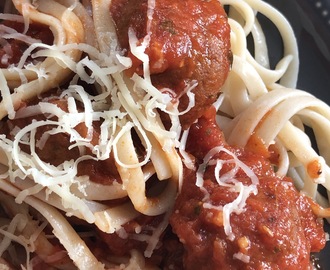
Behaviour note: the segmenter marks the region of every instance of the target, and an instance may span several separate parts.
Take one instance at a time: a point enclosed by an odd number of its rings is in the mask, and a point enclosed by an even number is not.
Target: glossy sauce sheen
[[[185,110],[188,104],[188,99],[184,92],[186,87],[196,82],[199,83],[193,91],[195,95],[195,106],[187,113],[181,116],[180,120],[183,126],[187,127],[193,122],[216,100],[220,93],[220,89],[226,79],[231,62],[230,41],[230,29],[225,12],[218,0],[203,1],[197,0],[187,0],[183,1],[171,0],[163,1],[157,0],[150,26],[150,42],[145,51],[148,55],[152,82],[160,91],[166,91],[166,87],[173,90],[172,94],[173,100],[180,99],[179,110]],[[116,25],[118,38],[122,48],[127,50],[127,55],[132,58],[133,64],[129,72],[129,76],[135,72],[143,76],[142,63],[131,54],[129,46],[128,33],[129,28],[133,29],[140,43],[147,34],[147,18],[148,0],[112,0],[110,11]]]
[[[312,211],[309,198],[298,193],[289,178],[281,179],[275,176],[270,161],[260,154],[230,147],[224,142],[222,132],[216,125],[214,118],[214,110],[209,110],[190,130],[190,135],[187,145],[188,151],[196,157],[198,163],[209,150],[218,145],[222,145],[234,152],[246,164],[252,169],[259,178],[258,193],[249,197],[244,211],[239,214],[231,213],[230,222],[235,238],[232,242],[224,232],[222,221],[222,211],[205,209],[202,201],[204,195],[196,184],[195,172],[186,172],[182,191],[177,200],[174,212],[171,218],[171,225],[185,247],[184,264],[185,269],[303,269],[310,269],[310,252],[320,251],[325,245],[325,237],[322,220],[318,219]],[[214,167],[209,167],[204,176],[204,186],[210,195],[206,202],[216,206],[223,206],[231,202],[237,197],[237,193],[219,185],[214,178]],[[243,171],[239,171],[235,178],[248,185],[250,180]],[[244,262],[233,257],[236,252],[249,256],[249,262]],[[231,158],[226,154],[221,153],[216,157],[223,160]],[[231,168],[223,166],[222,174]]]

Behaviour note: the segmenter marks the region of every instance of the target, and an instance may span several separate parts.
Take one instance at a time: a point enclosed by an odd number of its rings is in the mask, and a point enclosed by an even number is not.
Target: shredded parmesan
[[[242,253],[240,252],[236,253],[234,253],[233,256],[234,259],[236,259],[240,260],[245,263],[249,263],[250,261],[250,256]]]
[[[257,185],[259,184],[259,180],[252,170],[247,165],[240,161],[234,153],[222,146],[218,146],[211,149],[204,158],[203,163],[199,167],[196,173],[196,184],[205,194],[203,208],[214,209],[223,213],[223,219],[224,229],[227,236],[232,242],[235,238],[235,235],[232,230],[230,223],[230,216],[232,213],[241,214],[245,209],[246,201],[249,197],[252,194],[256,195],[258,191]],[[214,173],[216,181],[219,185],[229,189],[230,191],[238,194],[235,200],[223,206],[217,206],[208,202],[209,198],[209,195],[207,191],[203,186],[203,175],[206,169],[210,165],[215,165]],[[251,185],[245,185],[241,182],[235,179],[235,175],[239,169],[243,170],[247,177],[251,179]],[[227,160],[213,159],[213,156],[221,152],[225,152],[233,158]],[[224,163],[234,163],[234,168],[225,174],[221,174],[221,169]]]
[[[132,60],[119,49],[114,26],[108,9],[111,1],[39,0],[35,1],[13,1],[15,6],[22,15],[0,14],[0,20],[10,20],[24,23],[24,33],[19,33],[14,29],[0,24],[0,45],[5,53],[0,60],[2,64],[8,64],[13,56],[10,40],[18,40],[28,45],[19,62],[0,70],[1,108],[1,118],[8,116],[9,134],[0,134],[0,188],[11,195],[18,204],[28,203],[45,217],[54,230],[53,235],[58,238],[77,268],[104,269],[104,265],[96,259],[83,240],[57,209],[61,210],[67,216],[74,216],[96,226],[105,233],[116,233],[123,238],[132,238],[146,243],[145,257],[151,257],[167,225],[177,193],[182,188],[183,168],[182,161],[188,169],[196,170],[194,161],[185,150],[189,130],[182,131],[179,117],[195,106],[195,96],[193,92],[199,82],[191,81],[179,96],[171,89],[158,89],[151,83],[150,60],[146,52],[152,36],[152,28],[157,0],[148,0],[146,36],[140,41],[131,27],[128,32],[128,40],[131,53],[143,63],[143,75],[134,74],[129,79],[124,71],[132,66]],[[247,140],[260,127],[271,133],[274,120],[267,125],[267,116],[271,115],[279,100],[286,99],[285,92],[292,91],[277,84],[281,76],[288,86],[294,85],[297,69],[297,51],[289,27],[281,18],[274,20],[282,35],[286,54],[273,71],[267,68],[266,45],[258,26],[254,29],[256,12],[263,7],[263,1],[226,1],[240,12],[243,24],[230,18],[231,30],[231,47],[234,57],[232,68],[222,94],[214,106],[223,112],[224,118],[228,115],[228,125],[221,125],[233,143],[239,141],[241,136]],[[252,170],[233,153],[224,147],[219,146],[210,150],[196,171],[196,184],[204,193],[203,207],[221,212],[225,234],[232,241],[236,240],[230,219],[233,214],[239,215],[245,211],[247,199],[258,192],[259,180]],[[0,256],[14,241],[19,243],[26,249],[28,260],[25,267],[30,267],[29,254],[35,247],[33,243],[47,224],[43,223],[29,239],[18,235],[30,221],[26,215],[18,214],[12,217],[7,225],[1,228]],[[92,182],[89,175],[80,175],[77,167],[86,161],[100,162],[110,160],[117,169],[120,178],[106,185]],[[308,124],[320,123],[315,129],[322,141],[321,150],[328,149],[325,134],[329,134],[330,113],[328,108],[311,100],[301,114]],[[64,161],[58,165],[46,162],[37,154],[45,150],[52,137],[61,134],[67,135],[70,145],[67,150],[78,150],[79,156],[71,159],[63,157]],[[236,195],[234,200],[224,205],[216,205],[209,201],[210,195],[204,186],[204,173],[209,166],[213,166],[216,183]],[[310,152],[307,140],[297,141],[303,134],[279,127],[284,154],[289,148],[292,153],[297,153],[299,161],[304,165]],[[330,172],[326,159],[313,159],[307,172],[317,177],[304,182],[304,190],[313,195],[320,183],[330,190],[329,178]],[[47,25],[54,34],[54,44],[48,45],[26,34],[31,21]],[[136,226],[133,237],[122,226],[142,214],[154,216],[164,214],[164,220],[157,226]],[[161,194],[151,198],[146,195],[146,186],[155,178],[163,184],[165,180],[167,185]],[[145,267],[143,255],[133,250],[131,259],[120,266],[135,269]],[[252,36],[261,42],[255,42],[257,59],[253,59],[246,47],[246,38],[252,30]],[[250,262],[250,256],[239,251],[232,257],[246,263]],[[188,96],[188,105],[183,111],[179,111],[179,100],[182,95]],[[244,172],[251,184],[244,184],[235,178],[238,171]],[[165,128],[160,117],[160,111],[168,115],[171,123],[169,129]],[[61,93],[42,98],[46,90],[60,88]],[[127,203],[112,207],[106,202],[124,198]],[[36,119],[21,128],[15,125],[15,120],[22,122],[27,118]],[[284,176],[293,163],[288,160],[279,172]],[[52,102],[54,98],[65,102],[67,108],[63,109]],[[287,106],[277,107],[280,114],[294,103],[289,100]],[[264,96],[257,111],[254,101],[259,96]],[[230,159],[222,160],[215,157],[223,151]],[[283,120],[293,124],[292,115],[297,113],[298,109]],[[78,131],[81,126],[88,131],[86,135]],[[222,168],[228,165],[231,169],[224,174]],[[36,100],[36,105],[28,104],[30,100]],[[271,142],[278,134],[270,134]],[[39,136],[41,128],[48,130]],[[55,253],[53,258],[64,253]]]

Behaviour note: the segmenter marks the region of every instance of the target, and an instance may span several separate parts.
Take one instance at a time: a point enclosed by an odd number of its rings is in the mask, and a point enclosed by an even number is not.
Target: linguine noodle
[[[177,103],[172,102],[168,94],[157,89],[150,80],[148,55],[144,53],[148,40],[141,44],[135,44],[134,32],[129,36],[132,53],[144,63],[144,77],[134,74],[130,79],[125,72],[131,65],[131,61],[119,47],[114,24],[109,12],[110,0],[77,1],[73,0],[7,0],[0,4],[3,11],[0,15],[0,20],[24,23],[24,31],[20,34],[13,28],[0,26],[0,45],[6,47],[9,37],[27,42],[27,47],[18,64],[0,69],[0,87],[1,93],[0,114],[2,121],[31,117],[35,119],[23,127],[17,127],[10,131],[10,137],[0,134],[0,201],[6,213],[0,228],[0,265],[11,267],[23,265],[25,269],[33,269],[33,253],[56,269],[66,269],[158,269],[145,261],[156,251],[161,234],[166,230],[176,197],[182,186],[184,167],[194,167],[193,162],[185,150],[185,139],[189,130],[183,130],[178,117],[185,112],[179,112]],[[222,4],[227,9],[231,31],[230,39],[233,58],[231,69],[219,99],[214,105],[217,110],[217,120],[229,144],[244,148],[256,135],[266,147],[275,146],[280,156],[276,174],[281,177],[289,175],[299,190],[327,209],[329,202],[318,191],[319,185],[330,191],[330,107],[309,93],[296,89],[299,62],[296,41],[288,21],[275,9],[261,0],[222,0]],[[136,250],[130,251],[130,256],[110,256],[100,258],[89,244],[97,229],[106,234],[125,234],[123,225],[141,216],[162,216],[159,224],[150,224],[150,233],[136,232],[136,239],[147,244],[143,254]],[[71,150],[79,153],[79,158],[63,160],[57,164],[46,162],[37,154],[51,137],[67,133]],[[105,162],[113,158],[120,180],[109,183],[93,182],[87,175],[78,175],[78,167],[86,161]],[[284,54],[273,70],[270,66],[267,43],[262,26],[257,18],[262,13],[276,26],[283,40]],[[31,22],[46,25],[51,31],[55,40],[51,46],[26,34]],[[313,130],[319,152],[315,151],[305,131],[306,125]],[[67,101],[65,108],[57,106],[55,90],[61,89],[60,98]],[[192,84],[185,90],[190,96],[188,110],[194,106],[194,97],[191,91],[196,85]],[[167,129],[161,119],[160,111],[170,118],[171,126]],[[156,1],[148,1],[148,19],[152,20],[152,6]],[[81,224],[88,228],[87,236],[75,228]],[[248,50],[247,39],[253,37],[254,51]],[[95,89],[96,94],[91,95],[82,85]],[[21,246],[24,251],[23,261],[14,257],[21,252]],[[52,239],[57,239],[64,249],[57,248]],[[82,124],[85,128],[83,132],[77,131]],[[38,103],[27,103],[38,98]],[[39,136],[40,127],[45,131]],[[150,189],[149,182],[156,182]],[[93,136],[97,129],[99,136]]]

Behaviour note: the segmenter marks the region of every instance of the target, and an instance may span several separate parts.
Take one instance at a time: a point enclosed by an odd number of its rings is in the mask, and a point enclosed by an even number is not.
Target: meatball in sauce
[[[143,75],[142,63],[132,55],[129,46],[128,30],[132,28],[138,40],[142,42],[145,36],[150,32],[150,40],[145,52],[149,57],[149,63],[152,83],[161,91],[169,88],[174,101],[179,99],[179,111],[184,111],[190,102],[186,92],[189,87],[196,85],[192,91],[195,96],[195,106],[179,117],[183,128],[188,127],[218,98],[221,88],[225,81],[231,64],[230,39],[230,29],[225,11],[218,0],[203,1],[199,0],[187,0],[183,1],[171,0],[156,0],[152,18],[148,23],[148,0],[112,0],[110,11],[116,27],[119,42],[121,47],[126,50],[133,63],[129,71],[130,76],[134,73]]]
[[[234,153],[236,157],[252,170],[258,179],[257,193],[248,195],[242,210],[237,213],[233,211],[230,215],[231,236],[225,230],[224,218],[225,206],[229,206],[240,194],[231,186],[220,185],[215,176],[215,165],[210,164],[205,170],[203,185],[203,189],[196,185],[196,171],[186,171],[182,190],[177,199],[170,223],[184,246],[185,252],[183,263],[185,269],[295,269],[311,269],[310,253],[320,251],[325,245],[325,235],[323,229],[323,222],[313,213],[311,199],[296,190],[291,179],[286,177],[282,178],[276,176],[270,161],[272,154],[267,155],[245,149],[232,147],[226,144],[224,137],[215,120],[215,110],[211,108],[196,123],[191,126],[186,150],[196,158],[197,165],[201,164],[206,154],[215,147],[222,147],[227,150],[218,153],[212,158],[221,160],[223,165],[219,175],[224,175],[233,169],[235,165],[232,161],[233,157],[227,152]],[[241,167],[227,183],[240,182],[248,188],[252,180]]]

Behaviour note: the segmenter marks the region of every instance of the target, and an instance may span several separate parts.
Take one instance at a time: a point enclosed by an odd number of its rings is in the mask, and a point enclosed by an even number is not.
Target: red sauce
[[[45,144],[42,148],[36,147],[36,153],[42,161],[57,166],[66,161],[75,160],[80,157],[80,153],[77,147],[70,149],[71,143],[69,134],[65,133],[59,133],[49,136]],[[89,176],[91,181],[106,185],[110,185],[115,181],[121,184],[121,180],[115,164],[114,158],[111,154],[108,159],[98,161],[91,159],[81,161],[78,165],[78,176],[87,175]],[[9,138],[13,139],[10,132],[13,127],[23,128],[32,123],[33,120],[41,121],[46,119],[46,115],[38,115],[30,117],[8,120],[2,124],[0,130],[1,134],[6,134]],[[93,132],[91,144],[95,145],[98,144],[100,133],[100,122],[95,121],[93,124]],[[67,101],[63,99],[54,98],[47,101],[50,103],[55,104],[64,111],[67,111]],[[38,141],[44,133],[56,127],[54,126],[46,125],[37,128],[36,135],[36,140]],[[75,128],[78,133],[83,137],[87,136],[88,129],[83,123],[79,123]],[[30,146],[22,144],[20,144],[21,150],[27,153],[30,153]],[[92,152],[88,147],[86,150],[86,154],[93,156]],[[81,106],[78,110],[82,110]],[[57,120],[53,118],[49,120]]]
[[[201,163],[206,153],[215,146],[223,146],[237,155],[239,159],[250,167],[259,178],[258,193],[249,197],[246,202],[245,211],[239,214],[231,213],[230,223],[235,239],[230,241],[224,230],[222,211],[203,207],[204,194],[196,184],[195,171],[185,170],[182,190],[177,199],[170,223],[181,244],[175,236],[167,231],[162,237],[162,246],[156,250],[151,260],[169,268],[170,264],[176,269],[302,269],[308,269],[310,262],[310,252],[319,251],[325,244],[325,237],[321,222],[313,213],[310,200],[297,192],[289,178],[279,179],[274,173],[271,163],[277,161],[276,152],[265,149],[257,138],[252,138],[246,149],[232,147],[226,144],[222,133],[215,123],[213,108],[207,110],[217,97],[228,73],[231,60],[229,37],[230,31],[225,12],[217,0],[164,0],[156,2],[151,28],[152,35],[146,52],[149,56],[152,81],[159,89],[170,88],[174,91],[173,100],[180,98],[180,110],[185,110],[189,100],[183,93],[185,87],[195,81],[199,84],[194,90],[196,106],[180,119],[186,128],[198,118],[198,122],[191,126],[186,150],[196,159],[196,165]],[[119,42],[134,63],[128,74],[135,72],[142,75],[141,63],[130,53],[127,34],[129,27],[133,28],[140,43],[147,33],[147,0],[112,0],[110,11],[116,24]],[[127,234],[132,236],[124,239],[115,234],[100,233],[105,249],[99,253],[108,252],[119,256],[128,254],[130,249],[136,248],[143,252],[147,244],[134,239],[135,229],[140,228],[145,234],[151,234],[150,228],[159,224],[163,217],[148,217],[142,215],[124,225]],[[37,149],[38,155],[46,162],[57,165],[66,160],[77,159],[80,155],[78,149],[67,150],[71,144],[68,134],[58,134],[50,137],[43,149]],[[113,158],[95,162],[90,160],[79,163],[79,175],[88,174],[92,181],[107,184],[120,180]],[[233,201],[238,195],[229,188],[221,187],[215,180],[212,165],[204,173],[204,187],[209,193],[208,203],[217,206],[223,206]],[[50,30],[42,26],[31,24],[27,34],[40,39],[45,43],[51,44],[53,40]],[[1,128],[1,133],[11,137],[10,130],[12,126],[23,127],[32,122],[32,117],[6,121]],[[14,64],[18,62],[27,45],[15,40],[8,40],[14,54],[9,59],[9,64]],[[251,183],[243,171],[238,171],[236,179],[247,185]],[[94,123],[93,145],[98,141],[100,123]],[[75,129],[82,135],[86,135],[88,129],[81,123]],[[68,106],[64,100],[56,100],[49,101],[64,109]],[[248,257],[247,263],[235,258],[234,254],[242,254]],[[215,157],[226,161],[231,156],[222,152]],[[19,31],[23,31],[22,24],[6,22]],[[37,139],[51,127],[38,128]],[[221,173],[229,171],[234,166],[230,164],[223,167]],[[20,145],[24,151],[29,152],[29,146]],[[4,54],[4,49],[0,48],[0,59]],[[311,171],[318,173],[313,163]],[[44,119],[44,116],[38,116],[34,119]]]
[[[322,171],[322,170],[320,162],[321,161],[315,160],[311,161],[307,166],[307,171],[310,177],[313,178],[317,178],[321,175]]]
[[[227,76],[231,62],[230,43],[230,29],[225,12],[218,0],[201,1],[197,0],[187,0],[183,1],[171,0],[157,0],[150,26],[151,35],[149,44],[145,52],[149,56],[151,77],[153,84],[159,89],[170,88],[174,93],[173,100],[180,99],[179,111],[186,109],[189,100],[184,93],[186,86],[195,82],[199,83],[193,91],[195,95],[195,106],[180,118],[182,125],[186,128],[200,116],[216,99]],[[116,25],[118,37],[121,47],[127,50],[127,54],[134,62],[128,74],[136,73],[143,75],[141,62],[133,56],[130,51],[128,37],[128,29],[132,27],[140,43],[147,34],[147,22],[148,0],[113,0],[110,7],[110,11]]]
[[[136,230],[141,230],[141,234],[151,235],[153,227],[157,227],[164,217],[161,215],[156,217],[141,215],[135,219],[126,223],[123,227],[125,231],[127,237],[120,237],[117,233],[111,234],[106,233],[99,231],[100,234],[103,240],[108,246],[109,251],[113,254],[119,256],[128,255],[131,249],[137,249],[143,252],[147,246],[147,242],[137,240],[132,237],[136,234]]]
[[[200,160],[210,149],[221,144],[234,153],[246,164],[252,169],[259,179],[258,191],[257,195],[250,195],[246,202],[245,211],[239,214],[231,213],[230,222],[235,238],[232,242],[225,233],[223,224],[222,211],[203,208],[204,193],[196,185],[195,172],[186,171],[182,191],[177,200],[174,212],[171,218],[171,224],[175,233],[177,234],[185,249],[184,262],[184,269],[309,269],[310,263],[310,253],[318,251],[325,246],[325,238],[322,223],[313,213],[309,199],[298,193],[289,177],[281,179],[275,176],[270,161],[258,153],[228,146],[224,141],[221,131],[216,125],[214,118],[214,111],[210,110],[192,126],[186,149]],[[228,188],[222,187],[215,181],[213,168],[209,167],[204,176],[204,186],[210,195],[207,202],[217,206],[223,206],[231,202],[236,198],[237,194]],[[235,177],[244,184],[250,184],[251,180],[247,177],[243,171],[239,171]],[[234,257],[238,252],[249,257],[249,262],[244,262]],[[223,160],[228,159],[228,155],[221,153],[216,157]],[[231,167],[224,167],[221,172],[225,173]]]
[[[104,252],[108,255],[109,253],[118,256],[125,256],[129,255],[131,250],[138,250],[143,254],[147,247],[147,243],[136,239],[136,229],[141,230],[141,234],[147,235],[151,235],[154,227],[155,229],[163,219],[163,215],[153,217],[142,215],[124,225],[125,233],[125,237],[121,237],[116,233],[110,234],[99,231],[100,242],[98,242],[98,246],[103,243],[105,246],[103,252],[101,252],[101,257],[104,256]],[[160,269],[166,269],[179,270],[183,269],[182,262],[183,249],[181,244],[175,234],[172,233],[169,226],[160,237],[160,242],[150,258],[146,258],[146,263],[154,266],[156,265],[160,267]],[[154,270],[154,267],[150,268]]]
[[[9,65],[18,63],[25,50],[29,47],[29,45],[19,40],[12,39],[8,39],[7,42],[6,48],[3,46],[0,47],[0,68],[7,68]],[[34,23],[30,24],[26,35],[34,38],[35,39],[39,40],[43,43],[50,45],[52,44],[54,39],[53,35],[48,26],[43,25]],[[23,33],[24,29],[24,24],[22,23],[11,21],[3,21],[2,24],[9,27],[15,29],[19,33]],[[8,61],[1,61],[3,58],[5,54],[7,59],[8,56]],[[29,59],[30,61],[33,59]]]

